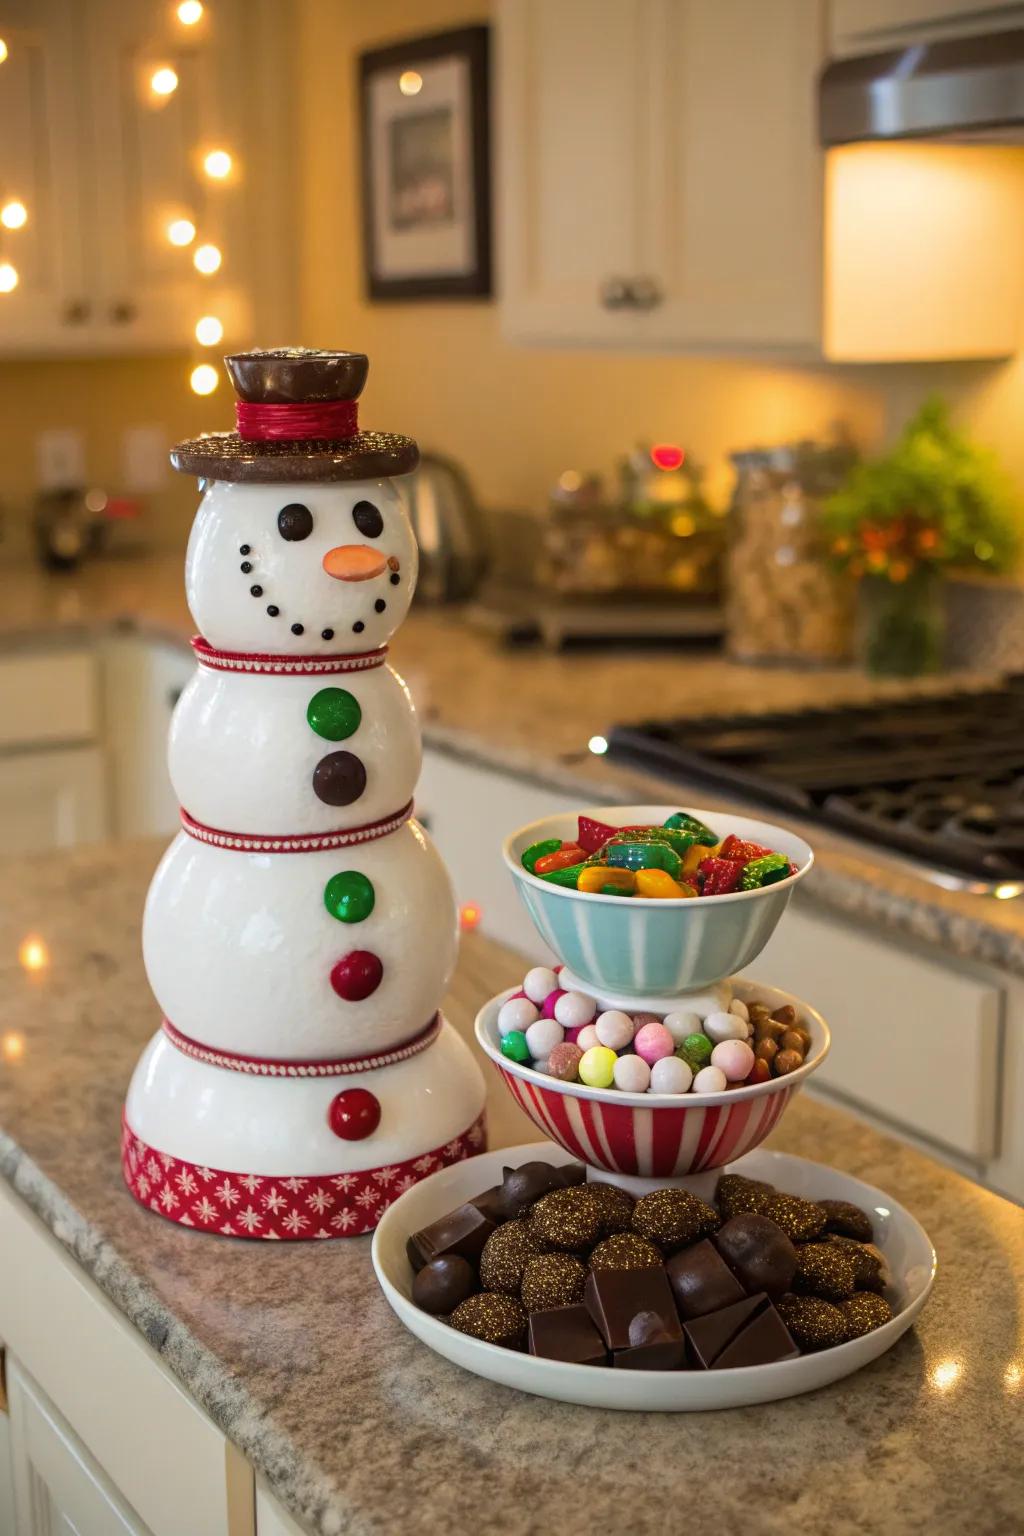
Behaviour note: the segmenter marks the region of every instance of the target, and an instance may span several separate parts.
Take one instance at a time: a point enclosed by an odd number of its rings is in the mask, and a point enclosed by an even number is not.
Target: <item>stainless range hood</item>
[[[877,54],[839,59],[826,66],[819,83],[819,134],[825,147],[867,140],[942,139],[964,142],[1024,143],[1024,28],[911,45]]]

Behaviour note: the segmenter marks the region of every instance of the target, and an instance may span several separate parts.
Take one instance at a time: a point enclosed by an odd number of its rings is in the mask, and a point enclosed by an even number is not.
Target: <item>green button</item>
[[[339,741],[350,737],[360,726],[362,715],[361,708],[355,697],[346,690],[334,687],[327,687],[317,692],[310,701],[307,710],[307,721],[312,730],[325,739]]]
[[[324,893],[325,906],[331,915],[342,922],[357,923],[367,918],[375,906],[375,892],[371,881],[362,873],[355,871],[345,871],[335,875],[328,881]]]

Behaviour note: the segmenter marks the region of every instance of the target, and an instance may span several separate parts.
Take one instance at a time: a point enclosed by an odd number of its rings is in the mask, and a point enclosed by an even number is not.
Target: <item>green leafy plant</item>
[[[854,576],[874,575],[899,584],[925,569],[952,566],[980,568],[995,573],[1012,567],[1019,547],[1020,509],[1011,484],[992,453],[975,445],[951,426],[947,404],[936,396],[926,401],[889,454],[854,466],[842,488],[826,501],[823,513],[831,558]]]

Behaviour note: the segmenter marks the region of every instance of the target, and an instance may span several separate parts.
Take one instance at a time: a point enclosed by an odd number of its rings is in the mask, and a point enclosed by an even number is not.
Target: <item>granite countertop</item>
[[[455,610],[415,609],[394,638],[390,658],[412,688],[427,746],[581,797],[581,804],[677,801],[687,791],[658,777],[618,766],[587,751],[587,741],[613,723],[676,713],[723,713],[802,708],[949,691],[949,676],[912,683],[872,679],[853,669],[752,668],[707,655],[615,651],[561,655],[503,648],[490,636],[470,631]],[[909,868],[819,827],[806,828],[786,813],[785,820],[813,840],[817,867],[794,895],[798,904],[813,903],[963,957],[1024,975],[1024,900],[1004,901],[940,888]],[[48,575],[35,566],[9,570],[0,628],[0,644],[37,644],[41,637],[89,638],[122,626],[185,645],[194,628],[185,604],[181,555],[98,561],[71,576]],[[690,798],[710,808],[741,808],[737,797],[716,795],[701,786]],[[992,679],[959,673],[956,686],[980,687]]]
[[[403,1530],[525,1536],[547,1532],[660,1533],[683,1518],[697,1530],[785,1536],[796,1528],[838,1536],[940,1532],[984,1536],[1024,1529],[1024,1349],[1020,1321],[1024,1228],[1018,1209],[834,1109],[798,1099],[771,1140],[772,1147],[827,1160],[886,1189],[920,1218],[939,1250],[939,1278],[919,1324],[886,1355],[854,1377],[802,1399],[691,1418],[588,1410],[529,1397],[465,1374],[412,1338],[391,1313],[372,1276],[368,1237],[311,1245],[252,1245],[185,1231],[139,1208],[122,1187],[119,1166],[119,1108],[132,1067],[157,1018],[140,962],[139,928],[145,890],[161,849],[148,841],[0,863],[0,1173],[161,1356],[183,1386],[268,1480],[283,1503],[316,1532],[384,1536]],[[513,954],[470,935],[446,1007],[463,1034],[482,1000],[521,974]],[[538,1139],[494,1074],[489,1072],[491,1145]],[[29,972],[17,963],[19,941],[30,932],[44,939],[50,964]]]

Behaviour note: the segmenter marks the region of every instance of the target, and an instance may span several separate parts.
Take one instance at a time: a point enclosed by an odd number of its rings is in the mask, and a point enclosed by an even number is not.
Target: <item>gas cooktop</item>
[[[685,717],[618,726],[608,734],[609,756],[660,774],[740,792],[744,797],[784,809],[926,866],[924,872],[939,882],[1016,897],[1015,882],[1024,882],[1024,677],[1015,677],[999,688],[977,693],[960,692],[918,699],[773,714]]]

